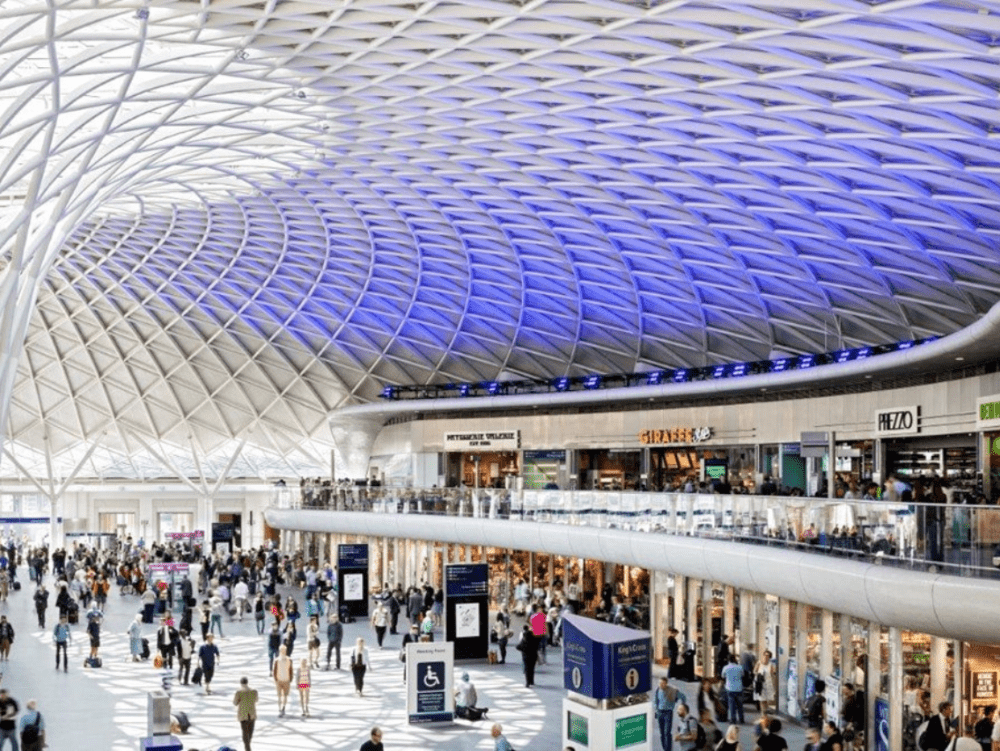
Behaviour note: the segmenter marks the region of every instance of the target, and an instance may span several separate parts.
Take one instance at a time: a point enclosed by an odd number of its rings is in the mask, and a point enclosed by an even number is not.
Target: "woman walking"
[[[371,622],[376,634],[377,641],[379,648],[382,648],[385,634],[387,629],[389,616],[388,611],[383,603],[379,601],[376,606],[371,617]]]
[[[311,683],[311,673],[309,661],[303,658],[300,662],[296,678],[299,692],[300,705],[303,718],[309,718],[309,699]]]
[[[365,645],[364,638],[358,638],[350,658],[351,668],[357,696],[362,696],[363,692],[365,674],[370,663],[369,652]]]
[[[766,714],[775,699],[775,668],[772,662],[772,652],[765,650],[761,658],[754,668],[753,698],[757,701],[761,714]]]
[[[142,614],[136,614],[135,618],[128,628],[127,632],[129,639],[129,644],[131,659],[134,662],[139,662],[141,658],[142,648]]]
[[[307,630],[307,642],[309,654],[309,661],[313,667],[319,668],[320,649],[321,645],[319,633],[320,629],[318,615],[310,619]]]

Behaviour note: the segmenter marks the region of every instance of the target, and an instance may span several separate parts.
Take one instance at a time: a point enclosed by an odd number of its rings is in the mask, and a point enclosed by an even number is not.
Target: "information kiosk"
[[[563,658],[564,686],[569,692],[563,703],[563,745],[572,747],[577,751],[653,751],[653,713],[650,699],[652,642],[649,632],[635,630],[573,615],[566,615],[563,621]]]
[[[369,567],[369,544],[340,544],[338,548],[338,606],[342,619],[345,614],[353,618],[363,618],[368,616]]]
[[[446,565],[445,573],[445,639],[454,644],[454,659],[485,659],[489,650],[488,589],[488,564],[462,563]]]

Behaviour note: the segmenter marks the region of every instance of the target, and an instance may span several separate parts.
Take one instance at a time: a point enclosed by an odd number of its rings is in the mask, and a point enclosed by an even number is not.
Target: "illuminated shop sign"
[[[977,408],[977,427],[981,429],[1000,428],[1000,394],[978,400]]]
[[[520,430],[510,431],[478,432],[457,432],[444,434],[444,451],[449,452],[454,451],[477,450],[502,451],[516,450],[520,448]]]
[[[639,440],[642,445],[676,443],[700,443],[712,439],[713,431],[711,427],[688,428],[656,429],[643,430],[639,432]]]

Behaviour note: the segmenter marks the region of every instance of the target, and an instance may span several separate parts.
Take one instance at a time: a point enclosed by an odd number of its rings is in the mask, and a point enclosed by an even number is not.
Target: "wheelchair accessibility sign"
[[[439,723],[451,723],[454,719],[454,645],[450,642],[409,643],[406,650],[407,713],[410,724]]]
[[[424,692],[428,691],[441,692],[444,690],[445,678],[445,664],[442,660],[441,662],[432,662],[420,663],[418,670],[419,674],[417,692]]]

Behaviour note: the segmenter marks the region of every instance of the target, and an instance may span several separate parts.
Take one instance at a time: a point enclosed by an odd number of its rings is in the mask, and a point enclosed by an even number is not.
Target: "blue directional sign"
[[[368,544],[342,544],[338,546],[338,566],[341,570],[346,569],[367,569],[369,565],[369,548]]]
[[[488,595],[488,564],[479,564],[463,563],[461,564],[447,564],[445,575],[445,588],[447,597],[479,597]]]
[[[651,665],[652,647],[649,633],[568,614],[563,620],[563,646],[564,688],[594,699],[610,699],[648,692],[651,687]]]

